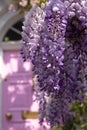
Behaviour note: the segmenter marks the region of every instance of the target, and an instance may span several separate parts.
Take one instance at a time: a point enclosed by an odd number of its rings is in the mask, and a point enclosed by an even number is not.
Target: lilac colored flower
[[[11,12],[16,12],[18,8],[18,4],[16,3],[13,4],[13,3],[9,5],[8,10]]]
[[[38,43],[40,38],[39,34],[40,36],[40,33],[42,26],[44,18],[44,13],[43,9],[42,9],[36,5],[35,6],[34,5],[30,11],[26,13],[25,17],[25,21],[24,21],[23,25],[22,29],[23,27],[22,36],[22,50],[21,52],[23,55],[24,60],[27,60],[28,58],[32,59],[33,57],[33,55],[38,45]]]
[[[87,86],[87,31],[87,18],[86,20],[87,14],[87,1],[85,0],[63,0],[50,0],[47,4],[45,9],[44,10],[39,7],[36,7],[25,16],[25,18],[22,35],[22,40],[23,46],[22,51],[24,59],[25,60],[29,58],[30,58],[34,66],[33,70],[35,74],[37,77],[37,81],[35,85],[35,90],[40,106],[39,110],[40,118],[41,125],[45,117],[50,126],[61,125],[59,126],[63,125],[69,120],[73,119],[73,113],[70,111],[72,103],[78,100],[83,102],[84,97],[85,89]]]

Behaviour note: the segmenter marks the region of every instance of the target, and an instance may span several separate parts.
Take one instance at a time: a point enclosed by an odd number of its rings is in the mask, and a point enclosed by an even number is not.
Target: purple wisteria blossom
[[[49,1],[44,9],[37,6],[35,6],[30,12],[29,11],[25,17],[25,18],[22,35],[22,41],[23,45],[22,49],[22,53],[24,60],[30,59],[34,66],[33,70],[37,78],[35,85],[35,90],[40,104],[39,109],[39,116],[41,125],[45,118],[48,123],[49,123],[51,127],[56,125],[60,125],[60,126],[64,125],[69,119],[69,121],[73,119],[73,114],[70,110],[73,103],[78,100],[82,102],[84,98],[85,90],[87,86],[87,18],[86,20],[87,14],[87,1],[85,0],[49,0]]]
[[[45,15],[43,9],[42,9],[36,5],[35,4],[29,12],[26,12],[25,17],[25,21],[24,21],[22,29],[23,29],[22,34],[22,49],[21,51],[24,61],[28,59],[29,57],[32,61],[34,54],[34,53],[37,47],[39,46],[40,32],[43,25],[44,17]]]

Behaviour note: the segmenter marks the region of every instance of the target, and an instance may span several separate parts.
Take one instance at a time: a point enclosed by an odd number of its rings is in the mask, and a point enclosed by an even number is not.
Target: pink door
[[[23,117],[24,112],[28,113],[29,115],[29,111],[37,112],[38,110],[38,106],[37,102],[33,102],[34,96],[32,88],[33,83],[32,82],[32,70],[31,72],[32,67],[30,62],[27,62],[23,63],[22,59],[19,53],[19,51],[4,51],[4,70],[3,75],[4,73],[4,77],[2,91],[3,91],[2,96],[3,101],[2,106],[2,130],[40,130],[44,129],[40,127],[37,118],[33,120],[31,116],[28,120],[27,117],[25,120]]]

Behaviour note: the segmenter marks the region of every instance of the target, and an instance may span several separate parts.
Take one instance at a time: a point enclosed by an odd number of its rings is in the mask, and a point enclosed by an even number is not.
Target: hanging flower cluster
[[[29,58],[32,60],[34,60],[35,51],[39,45],[40,33],[43,23],[44,15],[44,13],[42,9],[36,5],[29,11],[31,12],[27,13],[26,13],[25,17],[24,26],[21,28],[23,28],[22,37],[23,41],[21,42],[23,43],[22,46],[23,57],[24,61],[28,59]]]
[[[21,52],[25,62],[29,57],[34,66],[33,70],[37,78],[37,82],[35,84],[35,90],[40,104],[39,111],[40,118],[40,122],[41,124],[44,120],[44,116],[51,127],[57,125],[64,125],[69,119],[69,121],[73,119],[73,116],[70,110],[71,108],[72,103],[78,100],[82,102],[84,97],[85,91],[86,86],[87,88],[87,18],[86,20],[87,14],[87,1],[85,0],[51,0],[47,3],[46,8],[41,7],[41,8],[36,6],[30,11],[26,14],[23,28],[22,37],[22,52]]]

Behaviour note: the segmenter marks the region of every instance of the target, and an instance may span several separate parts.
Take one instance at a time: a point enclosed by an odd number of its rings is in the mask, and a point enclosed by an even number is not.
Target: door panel
[[[33,111],[38,112],[38,104],[37,102],[33,102],[34,95],[32,89],[33,82],[32,81],[32,65],[30,62],[30,61],[23,63],[22,59],[19,53],[19,51],[15,51],[16,50],[12,51],[4,51],[4,55],[3,60],[4,58],[4,63],[3,68],[4,66],[3,78],[4,76],[2,91],[3,89],[2,113],[3,111],[2,117],[3,115],[2,122],[2,130],[46,130],[39,126],[38,120],[35,116],[36,119],[33,119],[31,115],[29,118],[30,119],[23,119],[23,112],[28,112],[28,114]]]

